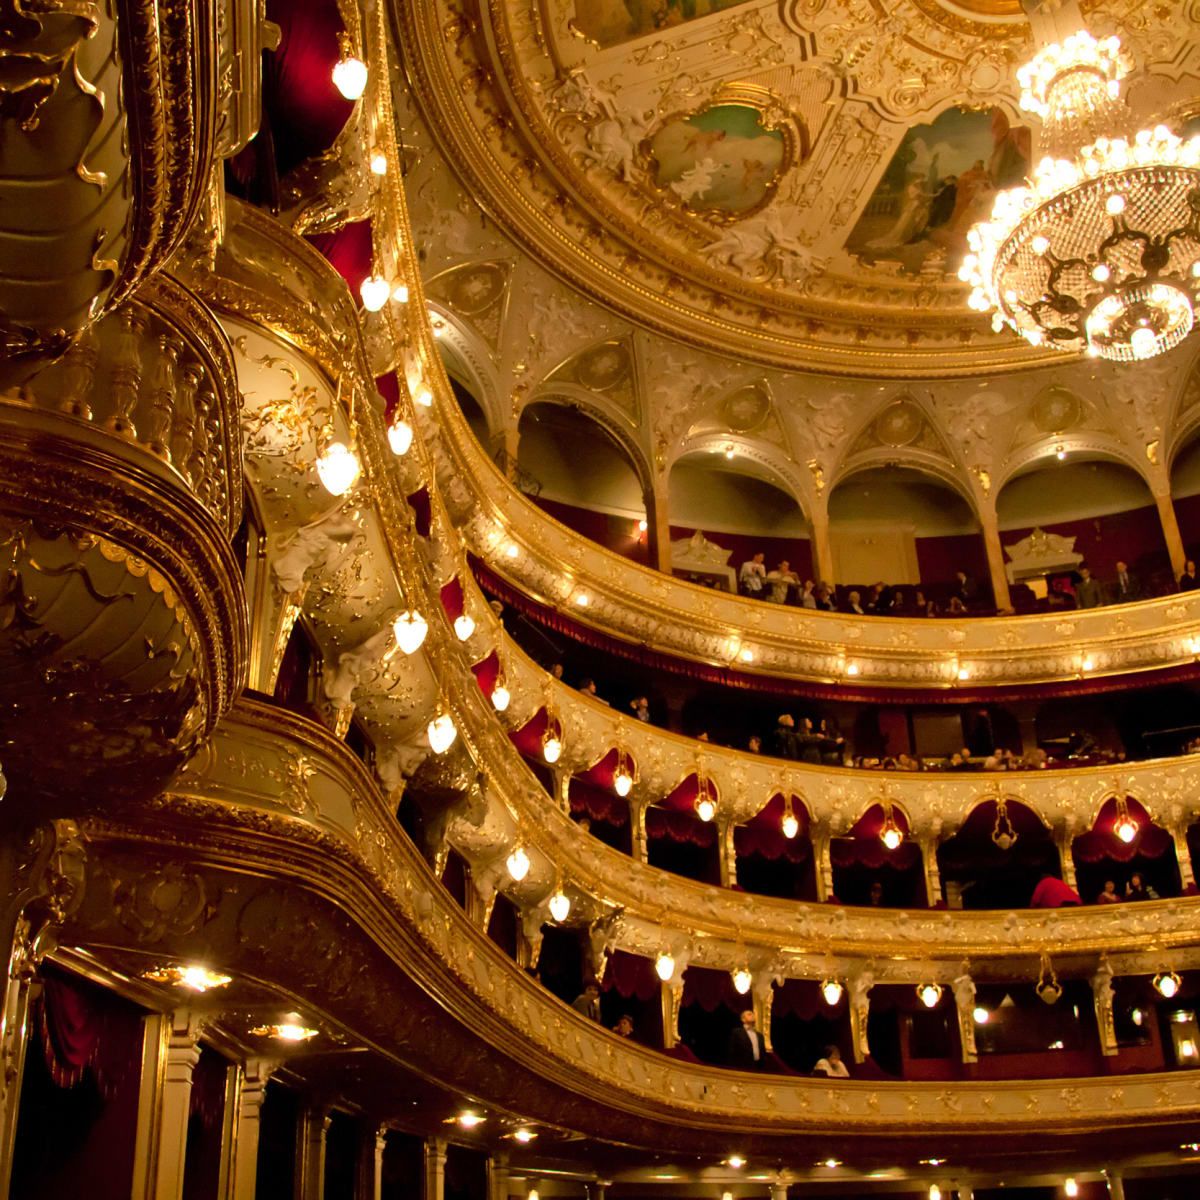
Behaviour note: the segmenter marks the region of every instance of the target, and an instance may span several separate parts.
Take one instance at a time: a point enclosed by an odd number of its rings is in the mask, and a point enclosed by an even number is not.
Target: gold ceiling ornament
[[[1043,952],[1040,957],[1040,964],[1039,977],[1034,991],[1042,1001],[1048,1005],[1053,1005],[1061,998],[1063,991],[1062,985],[1059,981],[1048,953]]]
[[[968,304],[979,312],[993,311],[993,329],[1012,328],[1031,344],[1125,362],[1145,360],[1170,350],[1187,336],[1194,324],[1193,301],[1200,272],[1200,135],[1185,141],[1163,125],[1121,137],[1125,114],[1119,102],[1121,81],[1130,67],[1116,35],[1100,40],[1083,29],[1045,48],[1018,71],[1023,109],[1042,116],[1047,152],[1024,185],[998,193],[990,219],[973,225],[959,278],[972,286]]]

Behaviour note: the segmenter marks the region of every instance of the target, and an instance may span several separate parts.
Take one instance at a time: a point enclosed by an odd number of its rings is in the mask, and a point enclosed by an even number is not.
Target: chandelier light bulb
[[[930,983],[918,986],[917,991],[918,997],[926,1008],[933,1009],[938,1003],[942,994],[942,990],[940,985]]]
[[[459,1125],[466,1129],[474,1128],[486,1121],[484,1117],[476,1113],[469,1111],[465,1111],[457,1117]]]
[[[1175,972],[1167,972],[1156,975],[1152,984],[1165,999],[1171,999],[1176,996],[1181,985],[1180,977]]]
[[[361,98],[365,91],[368,79],[368,69],[365,63],[354,54],[350,47],[348,38],[343,34],[341,38],[341,57],[332,69],[332,80],[339,93],[348,101],[356,101]]]
[[[392,292],[391,284],[386,279],[379,275],[372,274],[364,278],[361,283],[359,289],[363,307],[369,312],[378,312],[383,308]]]
[[[1079,1197],[1079,1189],[1077,1181],[1072,1177],[1068,1177],[1064,1182],[1064,1193],[1066,1197],[1071,1198]]]
[[[529,857],[523,847],[517,845],[506,859],[506,867],[511,878],[516,882],[520,882],[527,876],[531,865]]]
[[[533,1141],[537,1136],[535,1132],[527,1128],[522,1127],[515,1130],[512,1135],[513,1139],[522,1144],[527,1144]]]
[[[434,718],[427,727],[427,735],[431,749],[437,754],[443,754],[452,746],[457,736],[457,730],[453,720],[449,714],[443,713]]]
[[[614,790],[619,797],[624,798],[628,797],[633,787],[633,778],[627,769],[621,769],[614,775]]]
[[[332,441],[326,445],[317,458],[316,465],[318,476],[325,489],[333,496],[341,496],[347,493],[358,479],[361,471],[361,466],[357,456],[347,445],[339,441]]]
[[[413,400],[416,404],[427,408],[431,408],[433,404],[433,396],[432,392],[427,385],[421,384],[413,392]]]
[[[503,712],[508,709],[511,699],[510,692],[503,682],[499,682],[493,688],[491,699],[493,706],[497,712]]]
[[[881,841],[887,850],[894,851],[902,844],[904,835],[894,821],[889,817],[880,835]]]
[[[659,978],[664,982],[669,982],[673,977],[675,970],[675,960],[672,955],[664,951],[658,955],[655,961],[655,970]]]
[[[550,733],[543,739],[543,758],[549,764],[553,764],[559,760],[563,749],[561,737],[554,733]]]
[[[392,300],[397,303],[402,305],[407,304],[410,298],[410,291],[408,285],[403,283],[399,283],[393,288],[391,296]]]
[[[941,1192],[940,1187],[936,1184],[931,1184],[929,1190],[929,1200],[941,1200]]]
[[[830,1007],[835,1007],[840,1001],[844,990],[842,985],[837,979],[827,979],[821,983],[821,988],[822,996],[826,1005]]]
[[[973,1011],[973,1018],[975,1023],[979,1025],[986,1025],[990,1019],[990,1011],[986,1008],[982,1006],[976,1006]]]
[[[370,171],[377,176],[382,176],[386,175],[388,166],[386,154],[381,150],[375,150],[370,154],[369,165]]]
[[[709,796],[705,795],[697,801],[696,808],[697,815],[701,821],[706,823],[710,822],[714,819],[716,812],[716,806],[713,800]]]
[[[790,840],[795,838],[798,834],[799,830],[799,822],[794,813],[789,810],[784,815],[781,822],[781,831],[784,837]]]
[[[412,427],[402,419],[396,418],[389,426],[387,432],[388,443],[392,453],[398,457],[404,456],[412,446],[414,435]]]
[[[751,973],[747,968],[743,967],[734,971],[732,975],[733,986],[738,994],[743,995],[747,994],[751,989],[753,980]]]
[[[551,916],[556,922],[561,923],[567,919],[571,909],[571,900],[560,888],[549,900],[548,906]]]
[[[464,612],[455,619],[453,626],[455,634],[459,640],[465,642],[471,637],[475,630],[476,625],[472,617]]]
[[[397,647],[407,656],[416,652],[424,642],[428,629],[427,623],[420,613],[414,610],[409,610],[398,614],[393,623],[393,631]]]
[[[744,1157],[738,1154],[734,1154],[727,1157],[726,1164],[733,1169],[740,1169],[745,1166],[746,1160]]]
[[[1125,816],[1115,825],[1114,830],[1119,840],[1128,845],[1134,841],[1137,835],[1139,827],[1137,822],[1129,816]]]
[[[845,671],[846,675],[852,677],[858,676],[860,669],[856,662],[850,662],[846,664]]]

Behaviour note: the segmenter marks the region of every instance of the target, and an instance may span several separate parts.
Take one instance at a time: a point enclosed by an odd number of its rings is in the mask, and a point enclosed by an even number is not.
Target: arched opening
[[[565,404],[540,401],[527,406],[521,415],[518,430],[517,484],[547,513],[587,538],[634,561],[647,562],[646,503],[638,471],[630,455],[613,434],[591,416]]]
[[[1036,887],[1044,876],[1061,876],[1057,847],[1048,828],[1030,808],[1016,801],[985,801],[975,807],[957,832],[938,847],[937,858],[948,907],[989,910],[1028,907]]]
[[[1080,895],[1085,903],[1151,899],[1180,895],[1181,881],[1174,839],[1170,832],[1153,821],[1141,803],[1132,797],[1111,798],[1104,803],[1090,829],[1073,840],[1072,849]],[[1113,900],[1101,900],[1101,895],[1107,892],[1114,896]]]
[[[1051,542],[1031,543],[1013,566],[1015,608],[1091,606],[1174,590],[1174,582],[1158,512],[1146,482],[1129,466],[1105,460],[1061,460],[1039,459],[1004,484],[997,497],[997,518],[1007,560],[1013,557],[1008,551],[1037,530],[1073,540],[1071,547]],[[1135,595],[1116,595],[1117,563],[1125,563]],[[1081,573],[1085,565],[1095,583],[1087,584]]]
[[[717,447],[712,450],[687,453],[673,464],[668,481],[673,573],[701,584],[735,591],[742,565],[761,553],[766,571],[776,570],[782,563],[802,581],[814,577],[809,523],[796,499],[767,476],[768,472],[743,458],[727,458],[733,447]],[[798,588],[784,587],[787,602],[798,601]],[[771,587],[760,587],[752,593],[763,598],[772,598]]]
[[[489,455],[493,453],[492,433],[484,410],[471,391],[455,377],[449,376],[451,388],[472,434]]]
[[[889,586],[888,611],[899,615],[916,611],[918,590],[943,613],[957,594],[971,609],[992,607],[986,553],[980,523],[969,502],[946,482],[933,474],[909,467],[879,465],[854,472],[836,485],[829,498],[830,543],[840,599],[845,603],[851,590],[858,591],[864,610],[871,586],[881,581]],[[956,574],[962,570],[970,583],[962,596]]]
[[[1176,454],[1171,464],[1170,485],[1172,499],[1186,557],[1194,561],[1200,552],[1200,428],[1197,428]]]
[[[734,829],[735,869],[737,887],[750,893],[780,898],[813,901],[818,899],[809,814],[801,800],[778,793],[754,817]]]

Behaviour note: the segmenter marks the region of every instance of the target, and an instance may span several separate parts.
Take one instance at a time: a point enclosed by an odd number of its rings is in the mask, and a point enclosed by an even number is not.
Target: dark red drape
[[[461,582],[456,575],[440,589],[440,600],[448,620],[452,622],[464,612],[464,596]]]
[[[652,840],[668,839],[680,843],[690,843],[699,847],[708,848],[714,846],[717,840],[717,831],[714,822],[705,822],[688,812],[672,811],[656,806],[646,809],[646,836]]]
[[[482,692],[490,697],[496,685],[499,675],[499,655],[494,650],[483,659],[473,664],[471,668]]]
[[[365,278],[372,274],[374,257],[371,223],[367,221],[349,223],[336,231],[309,235],[309,241],[344,279],[355,303],[359,304],[360,286]]]
[[[568,793],[571,812],[583,814],[593,821],[603,822],[619,828],[628,824],[630,817],[628,802],[609,790],[596,787],[576,777],[570,781]]]
[[[733,985],[728,971],[695,966],[689,966],[683,973],[682,1005],[694,1004],[710,1014],[723,1006],[736,1014],[751,1006],[751,1001],[746,997],[739,995]]]
[[[377,390],[385,405],[384,412],[385,418],[389,423],[399,405],[399,381],[395,371],[391,371],[375,379]]]
[[[525,756],[540,759],[542,754],[542,738],[547,726],[547,714],[545,708],[540,708],[523,726],[510,732],[509,736],[515,747]]]
[[[1072,846],[1072,855],[1080,862],[1093,863],[1107,860],[1126,863],[1139,856],[1157,859],[1173,847],[1173,838],[1166,830],[1154,824],[1146,810],[1137,800],[1130,797],[1125,800],[1129,816],[1139,824],[1137,833],[1131,842],[1125,843],[1116,835],[1115,828],[1118,817],[1118,806],[1115,798],[1110,799],[1103,805],[1091,830],[1077,837]]]
[[[660,991],[660,982],[651,959],[619,950],[609,953],[601,986],[603,991],[614,991],[625,999],[635,998],[641,1001],[648,1001],[658,996]]]
[[[796,837],[790,839],[784,836],[781,827],[786,801],[782,793],[776,793],[760,811],[746,823],[734,829],[735,854],[744,857],[756,854],[773,861],[783,857],[794,863],[805,862],[811,856],[811,844],[807,836],[810,820],[804,805],[793,796],[792,809],[800,825]]]
[[[428,537],[431,529],[431,503],[428,490],[424,487],[407,496],[407,501],[414,514],[414,526],[418,535],[422,537]]]

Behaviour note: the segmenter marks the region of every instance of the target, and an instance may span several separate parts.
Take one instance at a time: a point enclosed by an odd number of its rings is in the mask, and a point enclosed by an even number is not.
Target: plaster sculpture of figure
[[[358,532],[358,527],[350,517],[341,512],[300,529],[295,533],[272,566],[278,586],[286,595],[299,591],[309,570],[316,566],[327,567],[344,552],[349,543]]]
[[[343,707],[351,703],[354,690],[371,669],[379,670],[386,652],[394,640],[394,635],[390,627],[385,626],[357,647],[339,654],[334,668],[324,673],[323,688],[326,698],[337,707]]]

